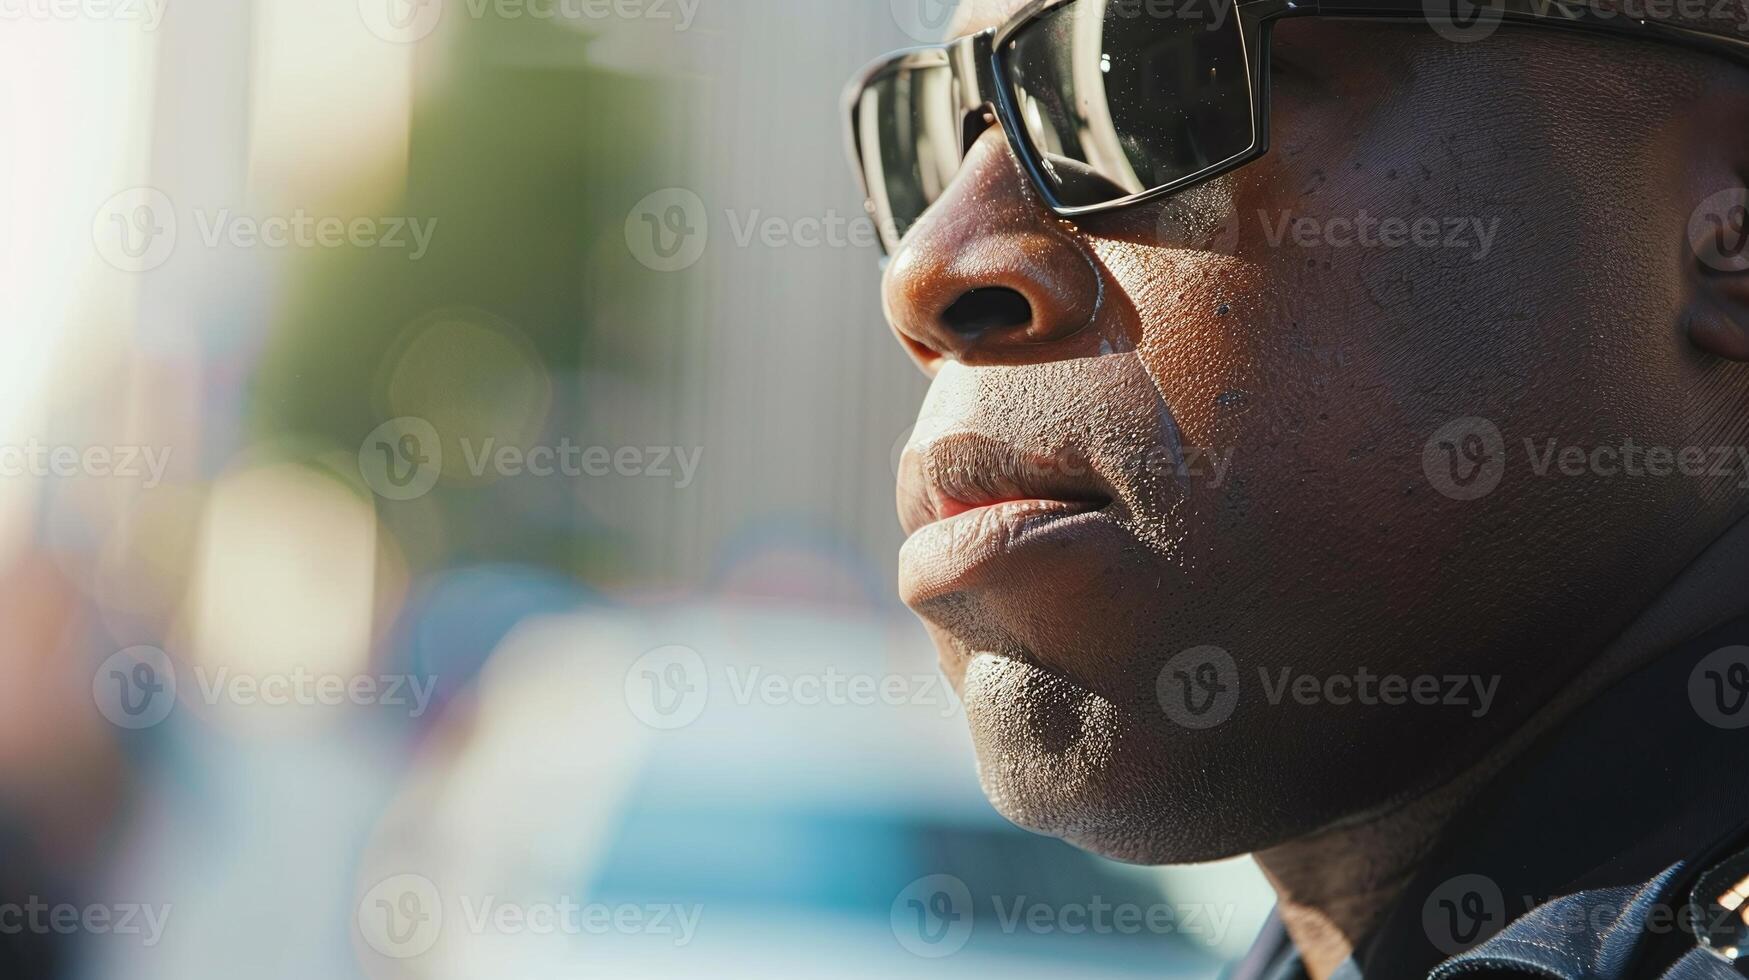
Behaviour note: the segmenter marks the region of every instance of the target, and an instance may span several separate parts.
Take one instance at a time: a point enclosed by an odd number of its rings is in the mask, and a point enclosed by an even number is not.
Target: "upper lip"
[[[972,509],[1013,501],[1038,500],[1085,504],[1089,510],[1109,506],[1116,496],[1085,455],[1068,446],[1046,453],[1028,453],[1007,442],[980,433],[963,431],[944,435],[907,448],[901,460],[899,479],[900,518],[907,534]]]

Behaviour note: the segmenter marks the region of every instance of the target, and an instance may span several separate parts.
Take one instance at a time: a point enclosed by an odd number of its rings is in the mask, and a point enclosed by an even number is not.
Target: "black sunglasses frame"
[[[1472,6],[1476,16],[1465,21],[1445,13],[1455,0],[1235,0],[1223,15],[1235,18],[1245,53],[1253,126],[1251,145],[1243,151],[1169,183],[1100,204],[1067,207],[1057,198],[1027,127],[1021,124],[1005,57],[1018,35],[1053,10],[1082,0],[1034,0],[1002,25],[943,44],[910,48],[880,58],[858,74],[845,91],[850,156],[870,215],[881,221],[863,157],[861,105],[867,87],[899,69],[950,67],[961,116],[984,111],[994,115],[1034,186],[1057,215],[1066,218],[1121,209],[1181,192],[1247,165],[1267,153],[1269,141],[1269,45],[1274,24],[1287,17],[1317,17],[1407,22],[1460,27],[1497,17],[1497,25],[1529,25],[1680,45],[1749,64],[1749,40],[1597,10],[1581,0],[1485,0]],[[882,227],[879,235],[884,253],[890,253],[902,239],[903,229]]]

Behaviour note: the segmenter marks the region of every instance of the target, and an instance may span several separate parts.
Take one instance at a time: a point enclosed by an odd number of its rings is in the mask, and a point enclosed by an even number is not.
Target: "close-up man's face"
[[[0,0],[0,365],[0,978],[431,980],[767,976],[1261,980],[1673,980],[1749,969],[1749,163],[1749,0]]]
[[[964,701],[986,794],[1014,822],[1120,859],[1157,863],[1211,859],[1263,848],[1366,813],[1452,778],[1549,698],[1729,522],[1740,500],[1737,466],[1715,479],[1630,481],[1566,476],[1546,447],[1723,445],[1744,378],[1735,364],[1697,351],[1693,335],[1730,301],[1691,245],[1690,220],[1708,195],[1742,186],[1745,136],[1720,137],[1696,105],[1742,113],[1722,61],[1613,38],[1504,27],[1470,44],[1417,25],[1319,19],[1283,21],[1271,47],[1269,153],[1182,194],[1064,220],[1043,201],[990,115],[957,173],[894,249],[884,275],[885,310],[899,343],[934,380],[900,467],[901,595],[925,622]],[[1375,696],[1295,698],[1296,678],[1371,675],[1437,684],[1442,696],[1411,712]],[[952,37],[1001,25],[1019,2],[979,2],[962,11]]]

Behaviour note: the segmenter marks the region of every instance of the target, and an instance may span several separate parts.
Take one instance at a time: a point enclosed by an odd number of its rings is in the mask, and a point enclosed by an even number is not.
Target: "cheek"
[[[1278,98],[1271,154],[1193,195],[1084,226],[1117,298],[1135,309],[1137,355],[1189,446],[1234,453],[1224,485],[1192,484],[1183,516],[1188,569],[1203,584],[1234,571],[1251,581],[1297,580],[1283,593],[1323,600],[1333,622],[1347,609],[1358,623],[1391,611],[1434,611],[1510,597],[1551,573],[1570,574],[1573,562],[1538,551],[1506,570],[1483,549],[1544,538],[1588,488],[1529,478],[1523,449],[1527,439],[1603,445],[1622,431],[1680,441],[1680,420],[1670,399],[1623,392],[1621,364],[1634,364],[1633,381],[1654,392],[1679,390],[1666,333],[1675,327],[1680,298],[1660,289],[1667,263],[1659,167],[1637,163],[1646,185],[1610,188],[1586,175],[1599,159],[1631,159],[1625,136],[1598,141],[1588,119],[1508,85],[1480,67],[1436,60],[1478,55],[1438,48],[1424,75],[1447,80],[1438,88],[1407,77],[1386,96],[1355,92],[1320,101]],[[1429,472],[1441,430],[1467,417],[1489,420],[1502,434],[1511,470],[1485,502],[1452,499]],[[1591,486],[1583,511],[1630,524],[1647,510],[1631,491]],[[1452,577],[1441,555],[1481,562],[1462,597],[1436,594]],[[1625,190],[1639,204],[1632,215],[1605,199]],[[1376,606],[1346,594],[1360,586],[1375,590]],[[1208,228],[1231,224],[1210,246]]]
[[[1137,354],[1180,430],[1185,446],[1202,450],[1203,458],[1229,460],[1218,483],[1204,474],[1187,482],[1181,530],[1188,584],[1220,590],[1243,590],[1248,582],[1280,596],[1328,590],[1339,597],[1363,590],[1388,602],[1387,612],[1426,601],[1422,594],[1394,596],[1404,580],[1433,589],[1438,551],[1403,553],[1401,533],[1438,537],[1438,528],[1416,528],[1414,491],[1426,437],[1415,401],[1402,398],[1393,382],[1396,365],[1386,358],[1352,295],[1324,270],[1310,268],[1304,256],[1277,249],[1254,253],[1242,243],[1233,256],[1106,240],[1098,252],[1143,324]],[[1334,605],[1330,621],[1344,618]]]
[[[1214,447],[1223,433],[1223,420],[1254,393],[1265,362],[1267,330],[1260,330],[1259,300],[1268,293],[1266,271],[1231,257],[1120,241],[1100,241],[1095,248],[1126,302],[1133,304],[1141,329],[1136,354],[1158,389],[1187,445]]]
[[[1441,258],[1420,247],[1390,249],[1298,244],[1283,235],[1281,222],[1309,218],[1322,228],[1329,217],[1359,214],[1340,200],[1365,200],[1366,187],[1329,187],[1315,210],[1295,191],[1295,175],[1266,169],[1234,177],[1230,207],[1240,223],[1229,255],[1115,239],[1098,240],[1097,252],[1141,326],[1137,353],[1188,445],[1232,459],[1223,483],[1191,482],[1183,529],[1190,576],[1204,583],[1270,583],[1269,593],[1325,597],[1331,623],[1423,610],[1439,587],[1438,558],[1462,534],[1427,484],[1423,456],[1430,436],[1468,399],[1457,397],[1459,388],[1494,383],[1473,368],[1503,366],[1488,332],[1457,327],[1420,311],[1447,309],[1457,295],[1475,290],[1440,273]],[[1343,158],[1300,156],[1300,163],[1339,170]],[[1383,304],[1378,293],[1397,285],[1419,291]],[[1370,597],[1363,608],[1349,608],[1362,590]]]

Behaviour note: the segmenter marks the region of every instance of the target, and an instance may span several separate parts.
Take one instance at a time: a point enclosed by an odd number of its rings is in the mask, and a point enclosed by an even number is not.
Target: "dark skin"
[[[1739,547],[1698,578],[1687,571],[1749,513],[1742,477],[1537,477],[1524,444],[1714,447],[1743,444],[1749,410],[1749,274],[1708,268],[1687,243],[1696,205],[1749,176],[1749,93],[1743,68],[1680,49],[1524,29],[1458,45],[1420,27],[1300,20],[1277,34],[1271,152],[1263,159],[1180,198],[1066,224],[1042,206],[994,126],[982,135],[953,184],[901,243],[886,274],[885,306],[900,343],[935,380],[901,472],[902,594],[925,621],[967,709],[986,793],[1016,823],[1118,859],[1159,865],[1257,853],[1314,977],[1327,976],[1365,935],[1467,790],[1592,691],[1698,630],[1744,611],[1734,590],[1708,588]],[[1320,675],[1459,673],[1497,681],[1491,706],[1269,703],[1258,670]],[[1264,228],[1280,215],[1351,219],[1370,215],[1499,220],[1491,249],[1272,244]],[[1440,427],[1467,416],[1489,419],[1504,435],[1508,466],[1498,489],[1478,500],[1455,500],[1431,487],[1422,453]],[[1163,713],[1156,685],[1176,654],[1211,645],[1231,655],[1242,690],[1230,718],[1208,729],[1189,729]],[[1020,0],[985,0],[962,9],[955,36],[1000,23]],[[995,286],[1025,299],[967,320],[963,296]],[[1039,533],[1030,518],[1074,514]],[[1219,479],[1199,456],[1231,459]]]

